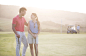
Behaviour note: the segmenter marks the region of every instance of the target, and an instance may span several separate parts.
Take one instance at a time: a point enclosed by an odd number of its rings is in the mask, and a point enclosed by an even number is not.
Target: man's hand
[[[16,34],[17,38],[20,38],[20,35],[18,34]]]
[[[28,24],[29,23],[25,22],[25,25],[28,26]]]

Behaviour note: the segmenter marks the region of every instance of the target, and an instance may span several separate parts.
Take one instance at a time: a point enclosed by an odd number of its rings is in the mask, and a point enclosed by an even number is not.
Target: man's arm
[[[12,29],[15,34],[17,34],[16,29],[15,31],[15,26],[17,25],[13,24],[12,25]]]
[[[28,26],[28,24],[29,23],[25,22],[25,25]]]
[[[14,33],[15,33],[18,38],[20,37],[19,33],[18,35],[15,29],[15,26],[17,25],[13,24],[12,25],[12,29]]]

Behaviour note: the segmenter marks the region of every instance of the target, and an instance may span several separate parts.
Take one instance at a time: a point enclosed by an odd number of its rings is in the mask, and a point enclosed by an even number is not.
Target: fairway
[[[38,46],[39,50],[39,56],[86,56],[86,34],[61,34],[53,33],[41,32],[39,36],[39,48]],[[14,33],[9,33],[11,32],[7,33],[0,33],[0,56],[16,56],[16,49],[15,51],[16,46],[15,37]],[[26,52],[26,56],[31,56],[29,46],[29,44]],[[20,51],[21,49],[21,53],[22,53],[23,45],[22,43],[21,47]],[[26,33],[26,38],[27,36],[27,31]]]

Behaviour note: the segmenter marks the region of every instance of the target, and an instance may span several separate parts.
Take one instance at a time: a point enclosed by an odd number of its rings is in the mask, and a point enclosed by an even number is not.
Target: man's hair
[[[19,13],[21,13],[21,11],[28,10],[24,7],[22,7],[19,9]]]

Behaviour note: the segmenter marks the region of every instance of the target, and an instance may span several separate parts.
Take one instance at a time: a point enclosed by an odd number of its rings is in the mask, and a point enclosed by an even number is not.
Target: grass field
[[[86,34],[62,34],[52,33],[48,33],[44,32],[45,33],[41,32],[43,33],[40,33],[39,38],[39,48],[38,46],[39,50],[39,56],[86,56]],[[9,33],[5,32],[5,33],[0,32],[0,56],[16,56],[16,52],[15,54],[16,50],[15,49],[16,47],[15,37],[14,33],[10,33],[9,31]],[[26,52],[26,56],[31,56],[29,46],[28,47]],[[23,48],[23,43],[21,46],[21,53]],[[27,37],[27,33],[26,31],[26,35]]]

